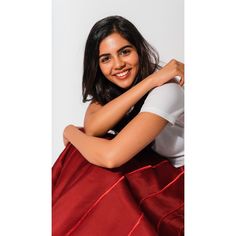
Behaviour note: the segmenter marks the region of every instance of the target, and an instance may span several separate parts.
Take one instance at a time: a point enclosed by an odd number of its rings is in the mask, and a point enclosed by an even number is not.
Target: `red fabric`
[[[163,236],[176,236],[183,235],[184,221],[184,172],[183,168],[175,168],[166,160],[162,158],[150,149],[146,149],[140,153],[129,162],[119,168],[110,170],[93,165],[87,162],[79,152],[70,143],[62,153],[54,165],[52,171],[52,226],[53,236],[124,236],[128,235],[143,236],[150,236],[154,235]]]

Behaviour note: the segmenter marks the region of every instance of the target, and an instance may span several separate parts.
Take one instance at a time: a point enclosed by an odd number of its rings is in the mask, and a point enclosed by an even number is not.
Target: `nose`
[[[114,69],[116,70],[120,70],[124,68],[125,66],[125,61],[121,60],[123,59],[119,57],[115,57],[114,60]]]

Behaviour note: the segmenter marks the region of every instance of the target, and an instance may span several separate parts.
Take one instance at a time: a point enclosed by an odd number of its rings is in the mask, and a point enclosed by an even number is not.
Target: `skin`
[[[125,89],[129,88],[132,84],[138,72],[139,66],[139,59],[138,54],[135,47],[117,33],[113,33],[107,37],[100,43],[99,50],[99,65],[102,72],[107,79],[118,86]]]
[[[108,140],[93,136],[101,136],[114,126],[139,99],[152,89],[165,83],[177,76],[181,76],[180,85],[184,84],[184,65],[176,60],[171,60],[165,67],[149,76],[120,96],[103,106],[95,102],[90,104],[87,110],[84,123],[85,133],[81,132],[75,125],[68,125],[64,131],[64,144],[72,143],[90,163],[107,168],[111,168],[118,167],[130,160],[135,155],[155,139],[156,136],[160,133],[167,123],[165,119],[155,114],[147,112],[140,113],[124,127],[118,135],[111,140]],[[136,49],[126,40],[117,33],[113,33],[102,41],[99,48],[99,65],[106,78],[112,82],[123,88],[129,88],[132,84],[138,71],[138,57]],[[124,73],[128,70],[128,74]]]

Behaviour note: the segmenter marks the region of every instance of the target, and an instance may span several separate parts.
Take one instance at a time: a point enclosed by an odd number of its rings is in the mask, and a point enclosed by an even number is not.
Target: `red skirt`
[[[147,148],[141,152],[130,161],[119,168],[113,169],[107,169],[93,165],[86,161],[79,151],[75,149],[73,145],[69,144],[62,153],[55,163],[52,169],[52,236],[124,236],[128,235],[139,236],[172,236],[183,235],[184,223],[184,172],[183,168],[175,168],[165,159],[161,157],[149,148]]]

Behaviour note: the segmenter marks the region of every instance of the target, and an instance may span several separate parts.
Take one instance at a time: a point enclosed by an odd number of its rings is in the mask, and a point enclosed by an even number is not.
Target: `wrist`
[[[161,85],[160,79],[157,73],[158,72],[154,72],[154,73],[148,76],[149,83],[150,89],[150,90]]]

